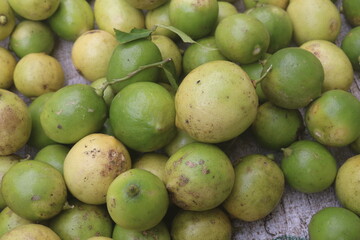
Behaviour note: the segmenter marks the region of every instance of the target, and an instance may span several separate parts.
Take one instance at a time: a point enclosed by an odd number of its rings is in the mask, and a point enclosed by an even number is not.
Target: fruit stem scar
[[[140,191],[139,187],[135,184],[131,184],[131,186],[130,184],[127,191],[127,195],[130,197],[134,197],[138,195]]]
[[[255,88],[262,80],[263,80],[272,69],[272,65],[271,64],[262,76],[260,76],[260,78],[252,80],[252,82]]]
[[[8,19],[6,15],[2,14],[0,14],[0,25],[6,25],[8,23]]]

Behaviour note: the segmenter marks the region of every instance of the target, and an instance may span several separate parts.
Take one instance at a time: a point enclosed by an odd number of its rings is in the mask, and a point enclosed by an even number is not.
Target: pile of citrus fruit
[[[360,110],[359,91],[351,92],[360,83],[354,78],[360,69],[360,1],[344,0],[340,3],[328,0],[242,0],[238,1],[196,0],[0,0],[0,89],[0,236],[2,240],[31,239],[67,240],[73,239],[90,240],[123,239],[224,240],[234,238],[232,219],[248,222],[264,219],[277,207],[285,192],[286,185],[304,194],[321,192],[333,186],[341,207],[326,207],[314,214],[307,225],[310,240],[360,240]],[[263,151],[250,153],[233,160],[224,149],[243,134],[250,134]],[[72,45],[69,58],[61,61],[54,56],[60,40]],[[350,148],[353,155],[341,164],[331,152],[330,148]],[[70,83],[63,61],[72,66],[86,83]],[[343,24],[351,26],[349,31],[340,38]],[[25,156],[24,149],[33,149]]]

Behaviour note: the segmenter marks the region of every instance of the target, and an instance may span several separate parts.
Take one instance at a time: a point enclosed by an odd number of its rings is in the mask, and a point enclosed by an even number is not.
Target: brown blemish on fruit
[[[41,197],[37,195],[35,195],[31,197],[31,201],[37,201],[41,199]]]
[[[126,163],[124,154],[122,153],[124,152],[119,152],[113,149],[112,149],[107,152],[107,156],[108,162],[105,164],[104,165],[103,169],[100,173],[100,175],[104,177],[110,175],[115,174],[115,176],[119,175],[120,173],[124,171]]]
[[[2,131],[10,132],[9,133],[9,134],[14,132],[19,124],[21,123],[23,119],[20,118],[16,113],[14,109],[8,106],[7,106],[0,112],[2,113],[0,116],[0,124]]]
[[[190,167],[191,168],[193,168],[197,166],[199,164],[190,161],[186,161],[185,164],[186,165]]]
[[[189,178],[185,177],[187,176],[181,175],[180,174],[179,181],[177,182],[179,186],[184,186],[189,182]]]
[[[330,22],[330,27],[329,25],[330,32],[333,32],[338,30],[339,26],[339,24],[337,20],[335,19],[331,19]]]

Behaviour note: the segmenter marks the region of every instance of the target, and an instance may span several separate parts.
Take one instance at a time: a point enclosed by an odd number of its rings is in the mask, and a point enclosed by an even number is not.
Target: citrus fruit
[[[257,6],[257,4],[268,4],[280,7],[283,9],[286,9],[289,3],[289,0],[244,0],[244,4],[246,9],[249,9]]]
[[[5,207],[0,213],[0,237],[4,236],[3,235],[16,227],[21,226],[19,225],[31,224],[32,222],[28,220],[21,217],[12,211],[9,207]]]
[[[300,111],[296,109],[286,109],[278,107],[270,102],[266,102],[259,106],[256,117],[254,121],[251,126],[251,130],[255,137],[258,142],[263,146],[270,149],[275,149],[279,150],[281,148],[286,147],[297,140],[301,132],[304,128],[303,120]]]
[[[46,135],[51,139],[58,143],[62,143],[67,144],[76,142],[87,135],[95,132],[101,129],[107,117],[107,108],[106,104],[102,98],[96,94],[95,89],[88,85],[84,84],[72,84],[64,87],[54,93],[44,106],[43,110],[40,115],[40,121]]]
[[[313,53],[320,61],[323,67],[324,71],[324,80],[322,90],[323,92],[334,89],[341,89],[346,91],[349,90],[354,80],[354,72],[351,63],[349,59],[343,50],[335,44],[329,41],[323,40],[313,40],[304,43],[300,47]]]
[[[168,1],[168,2],[156,8],[146,12],[145,19],[145,25],[147,29],[152,30],[156,30],[152,33],[155,35],[163,35],[168,37],[172,39],[176,39],[178,37],[177,34],[165,28],[155,26],[159,24],[167,26],[171,25],[169,17],[169,13],[168,8],[169,10],[170,1]]]
[[[254,154],[250,154],[240,159],[240,162],[235,167],[235,182],[231,193],[222,205],[229,214],[238,219],[249,222],[261,219],[271,213],[281,200],[284,191],[285,183],[284,176],[279,166],[273,161],[264,155]]]
[[[151,10],[159,7],[169,1],[170,0],[156,0],[152,1],[142,0],[126,0],[129,4],[135,8],[143,10]]]
[[[167,212],[169,201],[167,192],[164,183],[155,175],[146,170],[140,169],[131,169],[120,174],[110,185],[107,194],[106,201],[108,212],[115,223],[121,227],[131,230],[143,231],[154,227],[159,224]]]
[[[111,182],[121,173],[126,171],[131,168],[131,161],[129,153],[123,144],[114,137],[103,134],[96,133],[94,134],[89,134],[77,142],[71,148],[64,160],[64,178],[68,188],[72,195],[81,201],[88,204],[104,204],[106,200],[106,193]]]
[[[27,224],[19,226],[13,229],[7,233],[2,237],[2,240],[22,240],[28,238],[34,240],[61,240],[61,238],[53,231],[48,227],[44,225],[32,223],[33,224]]]
[[[17,163],[10,168],[3,177],[1,184],[1,190],[6,204],[18,215],[26,219],[33,221],[39,221],[49,219],[60,213],[65,203],[67,196],[67,191],[64,179],[61,173],[49,164],[43,162],[31,160],[28,160]]]
[[[160,222],[160,223],[153,227],[149,229],[141,231],[132,230],[124,228],[118,225],[115,225],[113,232],[112,239],[115,240],[129,239],[146,240],[154,240],[152,239],[161,240],[171,240],[169,231],[167,227],[163,221]]]
[[[334,182],[337,172],[337,164],[336,160],[330,152],[324,146],[317,142],[308,140],[301,140],[293,143],[288,147],[283,149],[283,156],[281,160],[281,167],[285,176],[286,180],[289,184],[291,186],[298,191],[306,193],[311,193],[320,192],[328,188]]]
[[[317,212],[313,215],[309,224],[308,229],[309,235],[312,240],[320,240],[324,239],[331,240],[345,239],[350,240],[355,240],[360,238],[360,220],[358,216],[354,213],[344,208],[338,207],[325,207]]]
[[[360,26],[360,2],[355,0],[343,0],[342,3],[342,8],[346,19],[353,27]]]
[[[92,86],[98,94],[98,95],[102,96],[103,99],[108,107],[109,107],[115,95],[115,93],[111,86],[109,85],[107,80],[106,77],[102,77],[104,78],[100,78],[92,82],[91,82],[90,86]]]
[[[60,4],[60,0],[33,0],[25,1],[25,2],[21,0],[9,0],[8,2],[13,10],[19,15],[25,19],[38,21],[39,20],[44,20],[48,18],[55,13],[55,12],[58,8]]]
[[[158,177],[164,182],[165,182],[165,166],[168,159],[169,158],[165,155],[160,153],[145,153],[134,161],[133,166],[133,168],[138,168],[146,170],[152,173]]]
[[[127,86],[116,95],[111,104],[109,117],[115,136],[127,146],[132,149],[142,152],[149,152],[157,150],[166,145],[176,135],[175,120],[175,109],[173,96],[163,87],[156,83],[150,82],[137,82]]]
[[[39,161],[41,161],[49,164],[55,168],[61,173],[63,174],[63,169],[64,161],[66,156],[70,150],[71,149],[67,146],[59,144],[52,144],[44,147],[39,150],[36,155],[35,154],[34,160]]]
[[[0,155],[8,155],[12,154],[24,147],[28,140],[30,136],[32,123],[31,116],[26,104],[19,96],[12,92],[4,89],[0,89],[0,151]]]
[[[13,75],[15,67],[17,63],[17,62],[16,58],[12,55],[10,51],[5,48],[1,47],[0,48],[0,88],[3,89],[9,89],[13,84]]]
[[[242,64],[248,64],[259,60],[268,49],[270,41],[270,35],[263,23],[253,16],[243,13],[236,13],[238,14],[231,15],[223,19],[217,26],[215,32],[215,38],[216,44],[219,50],[224,56],[232,61]]]
[[[360,25],[359,27],[355,27],[349,30],[349,31],[344,37],[341,43],[341,48],[345,53],[351,62],[352,65],[355,71],[359,71],[360,69]]]
[[[277,106],[289,109],[295,109],[305,107],[316,98],[320,96],[324,79],[324,71],[320,60],[307,50],[297,47],[288,47],[279,50],[269,57],[266,62],[263,69],[263,73],[265,76],[261,82],[261,87],[267,99]]]
[[[177,128],[177,133],[175,137],[164,147],[164,149],[167,155],[170,156],[176,152],[177,150],[186,145],[190,143],[196,142],[196,140],[195,140],[188,135],[184,130],[178,129]]]
[[[227,198],[231,191],[234,183],[234,170],[230,160],[226,154],[219,148],[211,144],[199,143],[190,143],[181,148],[172,155],[170,157],[165,166],[166,182],[166,187],[170,195],[172,202],[179,207],[186,210],[197,211],[202,211],[211,209],[218,206]]]
[[[54,34],[52,31],[45,23],[37,21],[24,20],[17,24],[10,38],[10,47],[19,58],[21,58],[30,53],[39,53],[43,52],[44,53],[49,54],[53,51],[55,43],[55,39]]]
[[[346,146],[354,141],[359,137],[360,131],[360,125],[358,124],[360,121],[360,101],[353,95],[349,92],[342,90],[331,90],[321,94],[323,95],[313,102],[306,111],[305,118],[305,123],[309,132],[313,138],[324,145],[336,147]]]
[[[14,154],[10,154],[12,155],[0,156],[0,185],[2,180],[4,174],[15,164],[19,162],[21,158],[18,155]],[[2,195],[1,188],[1,184],[0,187],[0,210],[2,210],[7,206]]]
[[[212,143],[216,143],[229,140],[239,135],[247,129],[256,117],[258,103],[258,99],[254,87],[247,74],[236,64],[229,61],[220,60],[218,61],[212,61],[201,65],[188,74],[182,81],[175,96],[176,120],[176,126],[181,129],[187,132],[189,136],[198,141]]]
[[[232,15],[237,14],[238,12],[238,11],[234,4],[231,3],[226,1],[218,1],[218,5],[219,11],[217,21],[216,27],[218,23],[226,17]],[[215,30],[216,26],[214,29]]]
[[[8,37],[9,37],[13,30],[16,25],[16,22],[15,15],[7,0],[0,0],[0,42]]]
[[[354,142],[350,144],[351,149],[356,153],[359,153],[360,155],[360,135]]]
[[[50,92],[54,92],[58,90],[64,86],[65,80],[64,71],[60,62],[55,58],[44,53],[30,53],[20,59],[15,68],[14,73],[14,84],[18,91],[25,96],[30,97],[37,97],[45,93]]]

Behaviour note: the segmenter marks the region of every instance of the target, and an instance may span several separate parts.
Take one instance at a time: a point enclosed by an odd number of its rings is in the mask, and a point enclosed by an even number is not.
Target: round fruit
[[[315,240],[324,240],[322,239],[333,240],[343,239],[350,240],[356,240],[360,238],[360,220],[358,216],[354,213],[344,208],[338,207],[326,207],[315,213],[312,217],[310,222],[308,226],[308,230],[310,239]]]
[[[323,67],[324,71],[324,80],[322,90],[323,92],[334,89],[340,89],[348,91],[354,80],[354,72],[351,63],[349,59],[343,50],[335,44],[331,42],[324,40],[314,40],[303,43],[300,47],[313,53],[320,61]]]
[[[134,28],[140,29],[145,27],[145,20],[144,13],[140,10],[135,8],[130,5],[124,0],[96,0],[94,6],[94,12],[95,20],[100,30],[104,30],[112,34],[115,34],[114,29],[120,30],[124,32],[130,32]]]
[[[177,133],[175,137],[166,145],[164,149],[168,156],[170,156],[173,154],[182,147],[190,143],[196,142],[196,140],[195,140],[189,136],[186,132],[180,129],[177,129]]]
[[[360,26],[350,29],[350,30],[344,37],[341,43],[341,47],[351,62],[352,65],[355,71],[360,71]]]
[[[199,66],[207,62],[218,60],[227,60],[220,52],[217,48],[214,36],[212,36],[208,37],[202,38],[197,41],[197,43],[191,44],[184,52],[182,60],[183,64],[183,70],[186,75],[194,69]]]
[[[163,221],[162,220],[159,224],[149,229],[141,231],[132,230],[126,229],[117,225],[115,225],[113,232],[112,239],[115,240],[131,239],[142,240],[171,240],[169,231],[167,227]]]
[[[200,2],[196,0],[171,0],[169,7],[169,17],[171,25],[177,28],[185,33],[194,39],[198,39],[207,36],[213,30],[216,25],[218,14],[218,4],[217,0],[204,0]]]
[[[45,23],[37,21],[28,21],[24,20],[19,23],[15,28],[15,29],[11,35],[10,40],[10,47],[19,58],[21,58],[30,53],[39,53],[44,52],[42,53],[50,54],[53,50],[55,43],[55,38],[53,33],[49,27]]]
[[[284,176],[279,166],[273,161],[266,156],[255,154],[244,156],[235,167],[235,182],[231,193],[228,198],[224,201],[223,206],[228,213],[236,218],[246,221],[256,221],[265,217],[273,211],[280,201],[284,191],[285,183]]]
[[[3,89],[9,89],[13,84],[13,75],[15,67],[17,63],[17,61],[10,51],[5,48],[1,47],[0,48],[0,88]]]
[[[64,161],[66,156],[70,150],[71,149],[67,146],[59,144],[51,144],[53,145],[48,145],[38,151],[34,159],[34,160],[39,161],[41,161],[49,164],[55,168],[61,173],[63,174],[63,169]]]
[[[49,219],[60,213],[66,201],[67,195],[67,191],[64,179],[60,172],[50,165],[39,161],[28,160],[17,163],[7,171],[2,180],[1,189],[6,204],[18,215],[26,219],[33,221],[39,221]]]
[[[53,144],[56,142],[52,140],[45,134],[45,133],[41,125],[40,119],[40,115],[46,102],[47,102],[54,93],[55,92],[46,92],[48,93],[43,93],[43,94],[36,98],[30,103],[28,108],[30,112],[32,121],[32,125],[30,137],[27,143],[30,146],[34,147],[38,149],[41,149],[48,145]]]
[[[296,47],[288,47],[279,50],[268,58],[264,66],[263,71],[264,77],[261,82],[261,87],[267,99],[277,106],[289,109],[295,109],[305,107],[316,98],[320,96],[324,79],[324,71],[321,63],[318,58],[308,51],[304,49]]]
[[[131,230],[143,231],[154,227],[159,224],[167,212],[169,201],[167,192],[164,183],[156,176],[148,171],[141,169],[131,169],[121,174],[113,181],[109,187],[106,198],[107,208],[113,221],[121,227]]]
[[[94,236],[98,236],[111,237],[113,227],[113,223],[104,205],[92,205],[83,203],[72,199],[69,203],[71,207],[69,209],[65,209],[49,221],[48,226],[56,233],[57,233],[62,240],[87,239]]]
[[[252,124],[251,130],[255,136],[257,141],[263,146],[270,149],[275,149],[279,150],[281,148],[286,147],[297,140],[300,134],[304,127],[302,117],[300,112],[296,109],[286,109],[278,107],[270,102],[266,102],[259,107],[256,118]]]
[[[289,147],[282,149],[283,153],[283,156],[281,160],[281,167],[285,176],[286,180],[289,184],[291,186],[298,191],[306,193],[311,193],[320,192],[331,186],[335,179],[337,172],[337,161],[329,151],[329,150],[319,143],[314,141],[302,140],[293,143]]]
[[[151,1],[145,0],[126,0],[129,4],[135,8],[143,10],[151,10],[159,7],[169,1],[170,0],[155,0]]]
[[[236,13],[238,14],[231,15],[223,19],[217,26],[215,32],[215,36],[216,44],[219,50],[224,56],[232,61],[242,64],[247,64],[252,63],[260,59],[267,50],[270,42],[270,35],[263,23],[261,22],[253,16],[243,13]]]
[[[337,198],[342,206],[359,215],[360,215],[360,195],[357,193],[360,191],[360,187],[358,183],[360,180],[359,172],[360,170],[360,154],[349,158],[342,164],[338,170],[338,173],[336,177],[335,184],[335,190]]]
[[[76,0],[78,1],[70,0],[61,0],[58,9],[48,20],[50,26],[53,31],[60,37],[66,40],[73,41],[75,40],[83,33],[94,28],[94,14],[90,5],[87,1],[83,0]]]
[[[231,222],[228,216],[219,208],[215,208],[209,210],[197,212],[193,211],[180,210],[175,216],[172,222],[171,229],[171,235],[173,240],[181,240],[204,239],[210,240],[227,239],[231,239],[232,233],[232,227]]]
[[[97,133],[88,135],[77,142],[68,153],[64,161],[64,178],[68,188],[72,195],[81,201],[88,204],[104,204],[106,200],[106,194],[109,186],[114,179],[121,173],[126,171],[131,168],[131,161],[129,153],[123,144],[114,137]]]
[[[360,26],[360,2],[355,0],[343,0],[342,3],[342,8],[346,19],[353,27]]]
[[[170,157],[165,166],[166,182],[166,187],[174,204],[185,210],[200,211],[208,210],[218,206],[227,198],[231,191],[234,183],[234,170],[230,160],[226,154],[220,149],[213,145],[202,143],[191,143],[181,148],[172,155]]]
[[[149,152],[157,150],[166,145],[176,135],[175,118],[175,109],[173,96],[163,87],[156,83],[150,82],[137,82],[127,86],[116,95],[111,104],[109,117],[115,136],[127,146],[140,152]]]
[[[58,8],[60,4],[60,0],[31,0],[27,1],[19,0],[8,0],[9,3],[11,7],[17,14],[26,19],[37,21],[40,20],[44,20],[48,18],[55,13],[55,12]]]
[[[244,4],[246,9],[248,9],[256,7],[257,4],[268,4],[272,5],[277,6],[283,9],[286,9],[289,3],[289,0],[244,0]]]
[[[111,34],[103,30],[92,30],[84,33],[76,39],[72,47],[71,56],[72,62],[78,73],[86,79],[90,81],[94,81],[98,79],[106,76],[108,65],[111,57],[114,50],[118,44],[118,42],[115,37]]]
[[[12,211],[9,207],[6,207],[1,211],[0,216],[0,237],[2,237],[2,236],[16,227],[27,224],[31,224],[32,222],[28,220],[21,217]]]
[[[307,41],[314,40],[326,40],[334,42],[338,36],[340,32],[341,24],[341,19],[339,11],[333,2],[326,0],[291,0],[287,8],[287,11],[290,17],[293,24],[294,34],[294,38],[297,44],[300,45]]]
[[[21,149],[27,142],[30,136],[32,123],[31,120],[31,116],[26,104],[19,96],[14,93],[4,89],[0,89],[0,155],[9,155]]]
[[[178,38],[177,34],[167,29],[161,27],[157,27],[155,26],[159,24],[167,26],[171,25],[169,17],[169,13],[168,8],[169,10],[170,1],[167,2],[159,7],[146,12],[145,19],[145,24],[147,29],[152,30],[156,28],[156,30],[152,33],[155,35],[163,35],[168,37],[172,39],[174,39]]]
[[[165,183],[165,166],[168,159],[169,158],[165,155],[158,153],[147,153],[136,159],[133,165],[133,168],[138,168],[146,170],[152,173],[158,177]]]
[[[349,145],[358,138],[360,133],[360,109],[360,101],[349,92],[342,90],[331,90],[321,94],[323,95],[313,102],[307,110],[305,116],[305,123],[312,137],[321,143],[328,146],[339,147]]]
[[[20,157],[18,155],[12,154],[11,155],[1,156],[0,157],[0,185],[3,177],[3,176],[12,166],[20,161]],[[7,206],[2,195],[1,188],[1,184],[0,187],[0,210],[4,209]]]
[[[218,23],[226,17],[232,15],[237,14],[238,12],[238,11],[234,4],[230,3],[231,2],[222,1],[218,1],[218,5],[219,9],[218,17],[216,27]],[[215,30],[216,26],[214,29]]]
[[[0,42],[8,37],[9,37],[13,30],[16,25],[16,22],[15,15],[7,0],[0,0]]]
[[[360,154],[360,135],[354,142],[350,144],[351,149],[355,152],[359,154]]]
[[[115,49],[110,59],[106,76],[108,81],[112,83],[112,87],[115,92],[118,92],[126,86],[132,83],[137,82],[143,81],[154,82],[158,80],[160,69],[156,67],[145,69],[134,75],[124,81],[113,83],[116,79],[120,79],[137,70],[141,66],[142,66],[159,62],[162,60],[161,52],[154,42],[148,39],[139,39],[137,40],[118,45]]]
[[[44,53],[30,53],[25,56],[21,59],[16,66],[14,72],[14,84],[18,91],[24,95],[28,97],[36,97],[48,92],[52,92],[56,91],[64,86],[65,81],[64,72],[60,63],[57,59]]]
[[[51,98],[46,103],[40,116],[40,121],[46,135],[56,142],[65,144],[74,143],[89,134],[100,130],[105,122],[107,115],[107,108],[106,104],[102,98],[96,94],[95,89],[88,85],[82,84],[74,84],[66,86],[55,92]]]
[[[61,238],[53,231],[48,227],[44,225],[38,224],[26,224],[17,227],[13,229],[9,232],[4,235],[1,239],[4,240],[22,240],[26,239],[37,240],[61,240]]]
[[[253,85],[247,74],[236,64],[231,61],[214,61],[203,64],[195,69],[184,78],[181,83],[175,96],[176,120],[176,126],[185,131],[193,138],[198,141],[212,143],[216,143],[229,140],[239,135],[247,129],[255,119],[258,105],[258,99]]]

